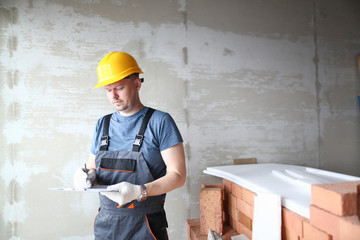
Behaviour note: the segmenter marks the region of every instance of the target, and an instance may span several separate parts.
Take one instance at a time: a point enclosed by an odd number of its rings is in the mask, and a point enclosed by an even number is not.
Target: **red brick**
[[[191,240],[191,228],[196,226],[200,227],[200,219],[187,219],[186,222],[187,239],[187,240]]]
[[[234,183],[232,183],[232,194],[237,198],[241,199],[241,191],[242,187]]]
[[[238,211],[238,216],[237,221],[238,221],[244,225],[244,226],[250,230],[252,230],[252,219],[249,218],[249,217],[242,213],[243,212]]]
[[[235,220],[233,224],[234,224],[234,227],[233,227],[237,232],[241,233],[242,231],[241,227],[241,223],[239,221]]]
[[[224,191],[227,193],[232,193],[232,182],[228,180],[224,179],[223,180]]]
[[[360,183],[360,181],[350,181],[348,182],[334,183],[322,184],[318,184],[312,185],[311,196],[312,204],[318,206],[318,207],[340,216],[349,216],[357,214],[357,187]]]
[[[311,225],[309,221],[303,221],[303,231],[304,231],[302,240],[332,240],[332,236],[329,234]]]
[[[234,236],[239,235],[234,229],[229,226],[224,226],[223,235],[221,236],[223,240],[231,240],[231,237]]]
[[[200,226],[193,226],[195,227],[191,227],[190,234],[190,239],[193,240],[207,240],[207,234],[205,235],[201,235],[200,232]]]
[[[284,226],[282,226],[282,240],[300,240],[300,236],[295,232],[289,229]]]
[[[250,164],[255,164],[257,163],[257,159],[255,158],[242,158],[240,159],[234,159],[233,161],[234,165]]]
[[[282,210],[282,225],[285,227],[289,230],[297,234],[298,236],[303,237],[303,221],[307,219],[295,213],[290,210],[283,207]]]
[[[357,216],[349,216],[347,217],[341,217],[339,221],[340,225],[340,234],[339,232],[340,238],[342,240],[360,240],[360,222]]]
[[[310,205],[310,223],[315,227],[332,235],[334,240],[340,239],[339,236],[339,223],[340,217],[316,206],[312,205]]]
[[[229,205],[230,209],[236,209],[237,207],[237,199],[234,195],[230,194],[228,195],[229,201]]]
[[[222,190],[223,186],[221,183],[220,183],[206,183],[202,184],[201,188],[221,188]]]
[[[234,208],[231,208],[230,214],[230,218],[231,217],[236,220],[237,220],[237,212],[238,210]]]
[[[223,185],[220,183],[206,183],[202,184],[201,188],[218,188],[222,189],[223,196],[223,200],[225,200],[225,196],[224,189]]]
[[[239,222],[237,222],[237,230],[238,228],[237,232],[240,234],[243,234],[251,240],[252,238],[252,231]]]
[[[251,219],[253,219],[254,211],[254,207],[252,206],[246,202],[240,199],[237,199],[237,207],[240,211]]]
[[[245,188],[242,188],[242,193],[241,191],[242,196],[242,200],[246,201],[246,202],[252,206],[254,206],[254,196],[255,196],[257,195],[253,192]]]
[[[229,219],[230,227],[231,227],[236,230],[238,230],[236,228],[237,220],[234,218],[230,216]]]
[[[207,234],[210,228],[211,229],[221,234],[223,230],[223,208],[222,193],[222,189],[218,188],[203,188],[200,192],[200,234]]]

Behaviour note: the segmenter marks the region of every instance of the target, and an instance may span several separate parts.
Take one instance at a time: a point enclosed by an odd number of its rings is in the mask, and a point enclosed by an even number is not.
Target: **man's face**
[[[139,88],[140,90],[139,81],[141,85],[141,83],[139,79],[135,77],[128,77],[130,78],[125,78],[117,82],[104,86],[104,88],[106,91],[108,99],[117,110],[126,114],[132,112],[133,108],[139,99],[138,94]]]

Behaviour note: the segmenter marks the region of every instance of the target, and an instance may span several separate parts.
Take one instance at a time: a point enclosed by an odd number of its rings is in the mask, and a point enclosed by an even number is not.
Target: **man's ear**
[[[142,83],[141,79],[139,77],[135,79],[135,82],[137,91],[139,91],[141,87]]]

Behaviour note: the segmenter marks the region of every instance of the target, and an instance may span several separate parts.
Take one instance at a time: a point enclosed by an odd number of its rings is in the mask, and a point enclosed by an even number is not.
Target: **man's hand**
[[[94,169],[78,168],[75,172],[73,176],[73,183],[75,188],[78,189],[86,189],[91,187],[94,182],[96,178],[96,172]]]
[[[121,182],[121,183],[109,186],[108,187],[109,190],[116,190],[119,192],[101,192],[101,194],[107,197],[111,200],[118,203],[120,205],[130,202],[136,199],[140,196],[141,192],[141,187],[140,185],[136,185],[126,182]]]

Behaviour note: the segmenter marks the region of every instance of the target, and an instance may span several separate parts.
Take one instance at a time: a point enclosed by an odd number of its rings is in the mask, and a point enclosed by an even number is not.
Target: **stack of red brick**
[[[295,213],[288,209],[282,207],[282,240],[360,240],[360,222],[358,216],[358,204],[357,187],[360,186],[360,181],[352,182],[312,185],[312,193],[311,191],[312,204],[310,207],[310,220],[304,217]],[[200,194],[200,219],[190,219],[186,220],[188,240],[206,240],[209,228],[221,234],[224,240],[230,240],[232,236],[243,234],[252,240],[252,225],[254,209],[254,199],[255,193],[230,181],[223,179],[223,184],[203,184]]]
[[[230,240],[231,236],[235,236],[244,233],[250,240],[252,235],[252,223],[254,208],[254,199],[255,193],[236,184],[224,179],[222,184],[203,184],[200,193],[200,219],[189,219],[186,221],[187,227],[188,240],[206,240],[209,229],[211,229],[216,232],[222,234],[222,239],[226,240]]]
[[[310,219],[305,218],[285,208],[282,211],[282,240],[313,240],[360,240],[360,223],[358,215],[359,211],[358,203],[359,199],[357,189],[360,185],[360,181],[353,181],[349,182],[312,185],[311,194]]]

